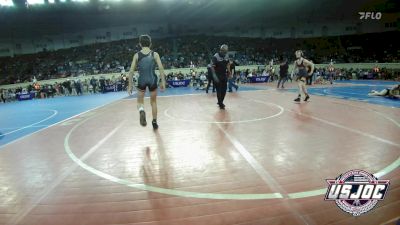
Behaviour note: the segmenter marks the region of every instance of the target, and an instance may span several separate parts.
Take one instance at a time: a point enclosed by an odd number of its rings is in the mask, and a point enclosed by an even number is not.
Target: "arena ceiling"
[[[215,24],[219,24],[226,27],[234,27],[247,26],[255,24],[261,24],[266,27],[275,27],[295,21],[304,23],[316,21],[337,22],[359,19],[358,11],[371,11],[394,12],[399,11],[400,5],[398,0],[350,0],[229,0],[98,0],[89,0],[85,3],[71,2],[75,0],[68,0],[64,3],[60,3],[61,0],[55,0],[54,4],[47,3],[54,0],[45,0],[46,4],[42,5],[27,5],[25,0],[13,0],[15,7],[0,7],[0,38],[32,37],[46,35],[75,32],[98,28],[132,25],[143,23],[154,23],[183,24],[190,26],[203,25],[204,29]]]

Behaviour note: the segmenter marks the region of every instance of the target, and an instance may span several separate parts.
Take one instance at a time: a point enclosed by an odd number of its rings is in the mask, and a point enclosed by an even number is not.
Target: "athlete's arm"
[[[231,64],[228,60],[227,66],[228,76],[228,78],[231,78],[232,77]]]
[[[160,86],[161,90],[164,90],[166,86],[165,76],[164,69],[164,68],[161,61],[159,54],[156,52],[154,52],[155,61],[156,61],[160,74],[161,79],[161,83]]]
[[[304,65],[311,68],[309,73],[308,74],[308,75],[312,75],[314,71],[314,64],[306,59],[303,60]]]
[[[134,71],[135,71],[138,58],[138,56],[136,53],[133,57],[133,58],[130,69],[128,73],[128,91],[129,95],[131,95],[133,90],[133,79]]]

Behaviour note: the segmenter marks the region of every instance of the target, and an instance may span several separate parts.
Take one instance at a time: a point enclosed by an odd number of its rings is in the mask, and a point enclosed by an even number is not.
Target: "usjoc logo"
[[[325,198],[326,201],[335,201],[338,207],[354,216],[358,216],[369,211],[374,208],[378,201],[384,200],[384,198],[388,190],[389,184],[389,180],[378,180],[374,175],[362,170],[351,170],[334,179],[327,179],[327,183],[329,184]]]
[[[359,12],[360,17],[361,21],[363,19],[368,20],[366,19],[380,20],[382,16],[382,13],[380,12]]]

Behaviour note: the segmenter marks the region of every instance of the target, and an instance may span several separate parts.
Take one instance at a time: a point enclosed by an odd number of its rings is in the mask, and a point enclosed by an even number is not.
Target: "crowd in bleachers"
[[[51,98],[55,96],[77,96],[81,95],[122,91],[127,91],[128,79],[125,73],[119,76],[113,76],[110,78],[90,76],[81,76],[52,84],[48,84],[34,81],[20,86],[16,88],[4,89],[0,89],[1,99],[4,102],[17,101],[17,94],[34,93],[34,98]],[[380,69],[363,70],[357,69],[346,69],[336,68],[333,73],[328,72],[328,69],[324,67],[316,67],[311,79],[311,85],[331,84],[331,80],[368,79],[393,80],[400,81],[400,70],[393,73],[384,68]],[[252,69],[247,69],[237,70],[234,76],[234,83],[241,84],[250,83],[251,77],[267,77],[266,82],[274,82],[278,80],[279,66],[275,65],[273,70],[270,70],[268,66],[262,66]],[[201,90],[204,89],[207,83],[207,73],[203,71],[197,71],[194,69],[186,73],[179,71],[175,73],[171,72],[166,75],[166,81],[190,80],[189,85]],[[293,81],[289,75],[290,81]]]
[[[284,56],[290,60],[294,59],[294,49],[303,49],[308,58],[315,63],[326,63],[333,59],[338,63],[377,62],[400,62],[398,37],[398,32],[388,32],[390,33],[370,34],[334,37],[309,38],[305,39],[272,39],[250,38],[197,36],[160,39],[153,40],[153,49],[159,53],[165,68],[183,68],[193,66],[205,66],[209,63],[210,57],[214,54],[221,43],[226,43],[234,53],[234,59],[241,65],[264,64],[272,59],[277,60],[279,56]],[[0,84],[10,84],[30,81],[34,75],[39,80],[43,80],[74,76],[113,73],[117,73],[129,69],[133,54],[137,49],[137,40],[132,39],[106,43],[101,43],[54,51],[44,51],[36,54],[22,55],[11,57],[0,57]],[[369,43],[382,43],[379,45]]]
[[[335,63],[380,62],[400,62],[398,51],[399,44],[397,40],[398,32],[387,33],[301,39],[272,39],[225,37],[196,36],[175,38],[157,39],[153,40],[153,49],[159,53],[166,69],[197,67],[202,67],[208,64],[212,55],[217,52],[220,44],[225,42],[230,47],[231,55],[239,65],[266,65],[272,60],[277,63],[281,57],[294,61],[294,49],[303,49],[307,57],[315,63],[328,63],[333,58]],[[80,95],[86,93],[93,93],[111,91],[122,91],[126,89],[127,79],[124,73],[129,70],[133,54],[138,51],[137,40],[124,40],[115,42],[102,43],[55,51],[45,51],[34,54],[0,58],[0,84],[10,84],[21,83],[21,87],[0,91],[2,99],[14,100],[16,93],[35,92],[36,97],[43,98],[61,95]],[[387,71],[384,67],[379,70],[348,70],[337,68],[332,79],[378,79],[399,80],[399,71]],[[237,82],[247,83],[251,76],[269,76],[268,82],[275,81],[278,73],[259,68],[255,70],[250,70],[237,71]],[[179,72],[167,74],[167,80],[176,80],[191,79],[191,85],[203,85],[207,75],[194,70],[186,74]],[[325,83],[327,76],[326,68],[317,68],[313,76],[314,83]],[[72,78],[61,83],[39,85],[36,81],[66,77]],[[103,77],[97,78],[89,75],[104,74],[117,73],[122,75],[108,79]],[[371,46],[370,42],[382,44]]]
[[[98,78],[93,76],[91,77],[78,77],[74,79],[67,79],[61,82],[56,82],[53,84],[36,82],[36,81],[13,88],[5,89],[0,89],[1,99],[4,102],[8,102],[17,100],[17,95],[22,94],[33,93],[35,98],[52,98],[55,96],[77,96],[85,94],[91,94],[122,91],[127,91],[128,81],[127,77],[124,73],[119,76],[113,76],[110,78],[105,78],[103,75]]]

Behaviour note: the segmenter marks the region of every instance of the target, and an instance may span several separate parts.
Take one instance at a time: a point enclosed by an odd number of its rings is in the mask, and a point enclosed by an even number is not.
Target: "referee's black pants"
[[[217,94],[218,104],[222,105],[227,91],[227,79],[220,79],[218,83],[216,82],[214,82],[214,84],[216,87]]]

